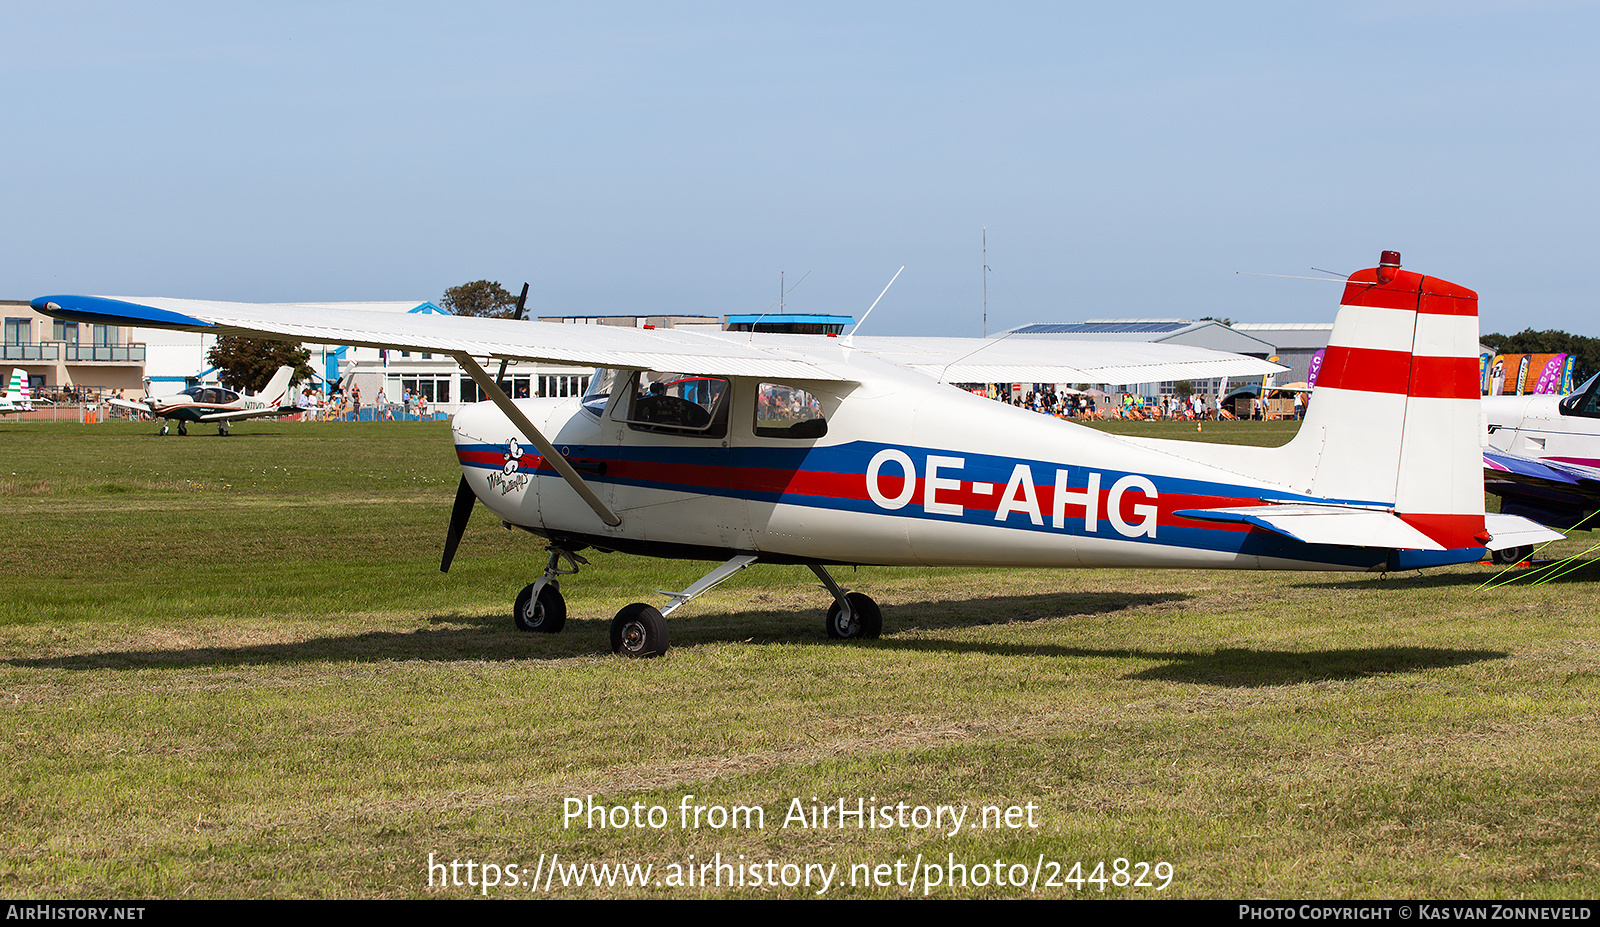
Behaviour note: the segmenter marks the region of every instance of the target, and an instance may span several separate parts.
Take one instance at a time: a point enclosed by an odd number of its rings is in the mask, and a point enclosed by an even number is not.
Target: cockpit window
[[[625,407],[620,402],[615,414],[635,430],[718,438],[726,436],[729,383],[726,379],[673,373],[639,372],[630,383],[631,394]]]
[[[811,393],[797,387],[772,383],[760,383],[758,390],[755,414],[754,433],[760,437],[797,438],[819,438],[827,434],[827,425],[821,404]]]
[[[591,414],[598,416],[602,415],[616,382],[625,372],[604,368],[596,368],[591,376],[586,390],[581,400],[582,407]]]
[[[1600,418],[1600,386],[1596,383],[1600,378],[1600,374],[1596,374],[1575,391],[1560,402],[1559,406],[1561,414],[1595,418]]]

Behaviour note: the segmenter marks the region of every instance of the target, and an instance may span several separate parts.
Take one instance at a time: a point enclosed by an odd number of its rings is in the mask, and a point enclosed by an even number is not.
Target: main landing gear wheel
[[[536,602],[533,597],[534,584],[530,584],[523,589],[515,601],[513,616],[516,627],[525,632],[557,633],[563,629],[567,613],[565,602],[555,582],[549,582],[540,591]]]
[[[186,436],[187,432],[186,423],[180,419],[177,426],[179,435],[182,436]]]
[[[882,615],[878,605],[868,596],[855,592],[848,592],[845,597],[850,609],[848,614],[844,613],[836,599],[828,611],[826,625],[828,636],[835,639],[847,639],[852,638],[875,639],[880,636],[882,627]]]
[[[165,437],[169,432],[169,423],[165,420],[163,420],[160,427],[159,434]]]
[[[1524,545],[1491,552],[1491,562],[1500,565],[1512,565],[1517,564],[1531,556],[1534,548],[1530,545]]]
[[[624,607],[617,615],[611,625],[611,640],[614,653],[631,658],[644,658],[664,655],[669,645],[667,623],[658,609],[646,604],[636,603]]]
[[[227,436],[230,434],[229,427],[227,422],[218,422],[218,436]]]

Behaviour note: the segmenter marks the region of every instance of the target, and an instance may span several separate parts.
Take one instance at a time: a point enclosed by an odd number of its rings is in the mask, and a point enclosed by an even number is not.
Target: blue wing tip
[[[100,297],[73,295],[40,296],[30,301],[30,306],[41,313],[73,321],[158,327],[205,328],[215,327],[211,323],[177,312],[125,301]]]

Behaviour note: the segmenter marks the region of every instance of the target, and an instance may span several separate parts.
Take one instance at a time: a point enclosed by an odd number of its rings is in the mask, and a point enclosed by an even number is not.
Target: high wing
[[[46,314],[70,320],[191,330],[317,343],[392,348],[482,357],[717,376],[748,376],[856,382],[849,357],[856,352],[948,382],[1060,382],[1127,383],[1264,374],[1285,369],[1263,360],[1186,346],[1124,342],[1086,343],[1054,340],[872,337],[853,340],[805,336],[628,328],[362,311],[315,304],[253,304],[162,298],[125,298],[59,295],[36,298],[32,307]]]
[[[1483,451],[1485,490],[1501,497],[1501,512],[1525,516],[1543,524],[1566,529],[1574,528],[1600,508],[1600,469],[1552,459],[1535,459],[1489,447]]]
[[[1286,367],[1256,358],[1183,345],[1135,342],[1080,341],[1003,337],[988,339],[923,337],[906,339],[875,336],[853,340],[854,347],[888,362],[916,370],[942,382],[1015,382],[1128,384],[1183,380],[1257,376],[1284,371]]]

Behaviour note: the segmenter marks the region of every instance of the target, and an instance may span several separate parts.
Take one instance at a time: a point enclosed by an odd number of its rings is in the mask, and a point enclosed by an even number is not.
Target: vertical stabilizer
[[[1480,547],[1485,543],[1479,421],[1477,293],[1446,281],[1400,270],[1398,252],[1385,251],[1379,266],[1349,276],[1321,371],[1297,442],[1319,442],[1312,485],[1313,493],[1334,499],[1390,503],[1403,520],[1448,549]]]
[[[294,368],[290,366],[281,366],[265,388],[250,398],[262,401],[273,406],[282,406],[288,404],[288,393]]]

